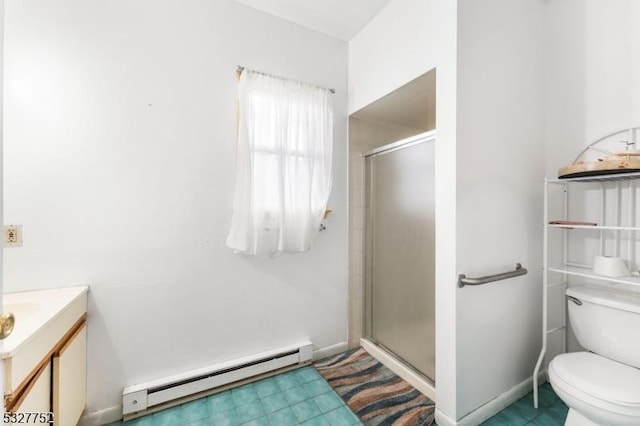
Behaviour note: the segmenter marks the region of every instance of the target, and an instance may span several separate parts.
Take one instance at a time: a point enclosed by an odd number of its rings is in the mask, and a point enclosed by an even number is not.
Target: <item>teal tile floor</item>
[[[285,373],[161,411],[126,422],[111,423],[107,426],[287,426],[299,425],[320,426],[349,426],[362,424],[345,403],[313,367],[306,367]],[[557,396],[549,384],[545,383],[539,387],[539,409],[533,408],[533,393],[528,394],[483,423],[482,426],[563,426],[569,409]]]
[[[316,426],[349,426],[362,424],[343,401],[315,369],[310,366],[288,372],[161,411],[126,422],[115,422],[107,426],[179,426],[183,425],[196,426],[283,426],[303,425]]]
[[[558,398],[548,382],[538,387],[539,405],[539,409],[533,408],[533,393],[530,393],[506,408],[493,417],[481,424],[484,426],[520,426],[524,425],[545,426],[563,426],[568,412],[568,407]]]

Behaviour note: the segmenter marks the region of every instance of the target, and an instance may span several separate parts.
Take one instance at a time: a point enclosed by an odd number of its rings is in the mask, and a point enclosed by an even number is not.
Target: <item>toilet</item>
[[[640,425],[640,294],[614,289],[607,289],[579,285],[568,288],[566,292],[569,318],[577,340],[586,351],[562,354],[555,357],[548,366],[548,377],[553,389],[569,408],[565,426],[591,426]]]

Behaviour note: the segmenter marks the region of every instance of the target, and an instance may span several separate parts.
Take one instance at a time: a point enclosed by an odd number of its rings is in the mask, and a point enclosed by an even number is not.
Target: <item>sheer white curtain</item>
[[[327,90],[299,82],[277,78],[244,69],[238,85],[239,109],[239,127],[236,160],[236,183],[231,229],[226,244],[239,253],[252,254],[286,252],[302,252],[310,249],[317,234],[326,208],[331,186],[333,131],[333,110],[331,93]]]

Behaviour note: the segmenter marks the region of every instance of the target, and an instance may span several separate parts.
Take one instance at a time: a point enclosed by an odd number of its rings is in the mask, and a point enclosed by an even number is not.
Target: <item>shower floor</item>
[[[109,423],[109,426],[178,426],[182,425],[197,426],[281,426],[296,425],[341,426],[362,425],[360,421],[317,371],[314,367],[309,366],[265,379],[151,414],[126,422]]]

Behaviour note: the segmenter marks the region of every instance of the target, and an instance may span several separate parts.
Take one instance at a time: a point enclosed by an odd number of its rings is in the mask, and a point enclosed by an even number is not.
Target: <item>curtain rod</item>
[[[287,78],[281,77],[266,73],[253,70],[249,70],[255,73],[275,78],[286,80],[293,80]],[[236,72],[237,78],[240,78],[240,76],[245,69],[245,67],[243,66],[238,65],[236,68]],[[333,94],[335,94],[335,89],[331,88],[328,89],[323,87],[303,82],[298,81],[298,82],[316,87],[322,89],[330,91]],[[292,81],[296,81],[298,80],[294,80]]]

